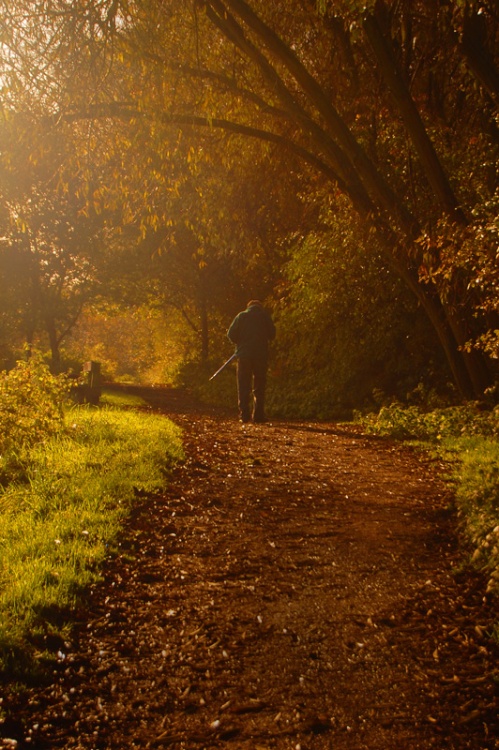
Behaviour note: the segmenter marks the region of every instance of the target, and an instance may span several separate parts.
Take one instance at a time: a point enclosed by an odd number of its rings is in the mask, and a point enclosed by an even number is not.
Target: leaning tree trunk
[[[499,73],[489,48],[486,29],[485,14],[472,11],[465,19],[462,38],[462,50],[470,69],[475,77],[487,91],[495,104],[499,105]]]
[[[393,102],[403,121],[429,184],[443,212],[453,221],[464,226],[467,221],[413,99],[387,33],[384,33],[377,16],[368,14],[364,17],[364,28],[373,51],[381,74],[391,94]],[[475,350],[467,351],[466,345],[471,337],[462,316],[450,305],[437,299],[438,289],[431,293],[412,277],[408,280],[412,289],[423,306],[439,337],[457,385],[462,394],[467,397],[480,397],[486,388],[491,385],[492,375],[483,354]]]
[[[366,15],[364,19],[364,28],[376,58],[379,69],[391,93],[395,105],[402,118],[423,168],[427,179],[443,211],[448,214],[456,220],[465,222],[464,215],[437,154],[406,83],[403,73],[398,64],[392,45],[383,32],[375,15]]]
[[[424,287],[418,277],[417,270],[410,270],[404,262],[400,261],[394,251],[394,246],[386,237],[380,234],[380,248],[384,258],[395,272],[404,282],[419,302],[431,324],[439,341],[445,356],[456,387],[462,397],[468,399],[473,398],[477,395],[467,367],[463,359],[463,355],[459,348],[453,331],[436,290],[431,286]]]

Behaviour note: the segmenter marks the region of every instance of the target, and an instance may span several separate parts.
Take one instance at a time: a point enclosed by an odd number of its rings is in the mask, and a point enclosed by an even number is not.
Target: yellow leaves
[[[16,215],[13,223],[14,223],[15,227],[23,234],[28,234],[29,230],[27,224],[22,216],[18,215]]]
[[[172,227],[173,223],[171,219],[167,221],[167,222],[155,212],[149,212],[145,215],[141,217],[139,229],[142,240],[143,238],[144,240],[151,230],[154,232],[158,231],[159,227],[167,225]]]
[[[102,196],[100,190],[96,189],[92,196],[92,206],[96,214],[100,215],[102,211]]]

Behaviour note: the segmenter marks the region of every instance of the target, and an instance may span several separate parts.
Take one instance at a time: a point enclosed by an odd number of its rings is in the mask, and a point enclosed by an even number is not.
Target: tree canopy
[[[66,199],[76,180],[81,217],[92,218],[94,230],[106,232],[105,245],[120,256],[141,258],[135,277],[155,278],[165,304],[174,304],[198,330],[207,357],[211,319],[219,326],[254,287],[273,302],[282,317],[305,304],[304,278],[315,291],[307,311],[311,330],[328,331],[328,316],[319,303],[322,286],[310,277],[310,253],[319,247],[330,271],[345,263],[345,276],[371,268],[362,292],[380,302],[395,291],[402,307],[417,318],[425,315],[455,383],[463,397],[480,397],[496,378],[499,349],[497,296],[499,19],[495,3],[457,0],[351,1],[199,0],[180,4],[171,0],[90,0],[86,2],[1,0],[1,92],[4,121],[20,116],[33,123],[32,153],[41,147],[37,134],[44,130],[71,143],[74,151],[58,165],[57,191]],[[384,319],[370,315],[364,302],[355,306],[368,340],[375,342]],[[335,283],[339,302],[329,322],[338,318],[338,311],[354,304],[348,285]],[[348,222],[351,239],[344,243],[335,222]],[[13,214],[3,198],[3,210],[12,224]],[[394,335],[386,345],[396,350],[398,337]]]

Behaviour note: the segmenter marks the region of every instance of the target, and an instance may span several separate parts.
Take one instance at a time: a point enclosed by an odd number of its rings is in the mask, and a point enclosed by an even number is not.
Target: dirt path
[[[440,467],[405,446],[362,436],[358,430],[330,424],[281,422],[241,427],[233,417],[203,413],[171,397],[166,406],[156,394],[155,407],[162,406],[184,428],[188,461],[177,470],[165,496],[144,499],[123,539],[121,556],[110,565],[105,582],[93,592],[90,607],[73,643],[65,645],[52,685],[31,692],[28,702],[6,721],[0,735],[18,738],[18,748],[116,749],[143,748],[263,750],[413,750],[499,747],[497,654],[487,635],[493,613],[479,586],[467,577],[455,578],[450,574],[457,561],[448,491],[438,476]]]

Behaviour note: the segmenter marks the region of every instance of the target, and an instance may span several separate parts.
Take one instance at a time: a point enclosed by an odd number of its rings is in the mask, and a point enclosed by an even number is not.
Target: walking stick
[[[237,356],[237,354],[235,352],[210,378],[209,377],[210,382],[212,380],[224,370]]]

